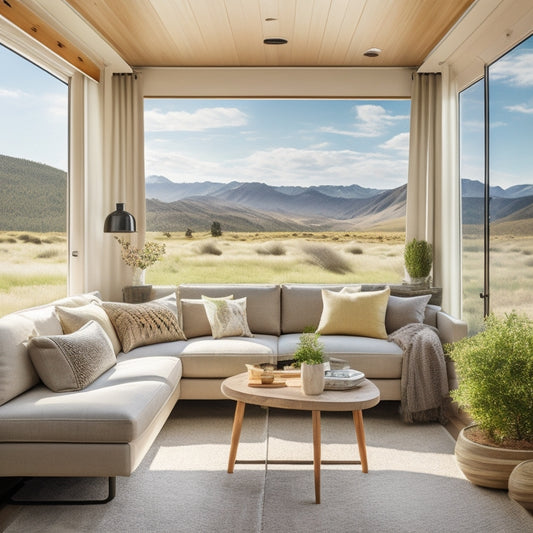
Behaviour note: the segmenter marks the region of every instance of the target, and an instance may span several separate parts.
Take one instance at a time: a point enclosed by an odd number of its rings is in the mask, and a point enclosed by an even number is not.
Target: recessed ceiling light
[[[367,57],[377,57],[381,54],[382,50],[378,48],[371,48],[367,50],[366,50],[363,55]]]
[[[286,39],[282,38],[265,38],[263,42],[268,45],[277,45],[286,44],[288,41]]]

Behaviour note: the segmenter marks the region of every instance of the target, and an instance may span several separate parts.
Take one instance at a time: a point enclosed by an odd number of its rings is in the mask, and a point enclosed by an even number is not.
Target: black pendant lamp
[[[128,212],[124,210],[124,203],[116,203],[116,211],[113,212],[106,217],[104,225],[104,232],[109,233],[131,233],[136,232],[136,222],[134,216]]]

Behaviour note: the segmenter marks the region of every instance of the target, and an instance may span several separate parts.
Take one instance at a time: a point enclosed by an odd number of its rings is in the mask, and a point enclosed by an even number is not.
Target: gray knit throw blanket
[[[405,326],[389,335],[388,340],[396,343],[403,351],[402,373],[401,380],[401,412],[402,418],[406,423],[438,421],[443,424],[447,422],[444,407],[444,400],[449,395],[449,390],[444,353],[437,329],[427,325],[418,323],[413,323]]]

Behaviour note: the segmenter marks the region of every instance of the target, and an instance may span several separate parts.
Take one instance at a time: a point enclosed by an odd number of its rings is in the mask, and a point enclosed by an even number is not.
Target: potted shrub
[[[474,336],[465,338],[447,347],[450,356],[455,363],[459,379],[459,388],[451,392],[452,398],[473,418],[474,424],[463,429],[458,438],[455,451],[458,464],[467,478],[475,484],[487,487],[507,489],[509,476],[515,466],[524,460],[533,459],[533,322],[526,316],[513,312],[501,318],[491,315],[486,319],[484,330]]]
[[[314,395],[322,393],[324,389],[325,372],[324,361],[324,348],[319,339],[320,334],[312,332],[305,332],[300,335],[298,346],[294,354],[295,363],[301,367],[301,376],[303,392],[307,395]]]
[[[421,285],[425,285],[429,286],[429,276],[431,272],[433,256],[432,253],[432,245],[424,240],[418,240],[415,238],[405,244],[404,259],[405,269],[408,275],[410,284]]]

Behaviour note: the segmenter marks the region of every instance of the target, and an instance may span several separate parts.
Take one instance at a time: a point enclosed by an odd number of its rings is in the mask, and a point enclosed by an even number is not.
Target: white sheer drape
[[[137,234],[122,234],[139,246],[144,243],[145,231],[144,152],[143,95],[140,75],[113,75],[105,72],[99,84],[77,76],[71,81],[71,123],[75,129],[71,132],[71,146],[69,210],[70,266],[69,294],[78,293],[90,290],[99,290],[105,299],[122,300],[122,287],[131,283],[132,269],[123,264],[120,255],[120,247],[111,234],[103,234],[103,225],[106,215],[115,210],[115,203],[123,202],[127,211],[135,216],[137,223]],[[72,257],[75,250],[77,257]]]
[[[460,211],[459,187],[457,175],[457,116],[456,95],[447,72],[443,75],[439,74],[417,74],[414,79],[411,103],[411,124],[407,203],[406,240],[416,239],[424,239],[434,245],[433,284],[443,288],[443,308],[456,315],[460,314],[461,283],[459,255],[460,241]]]

